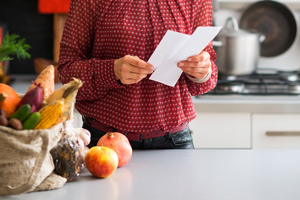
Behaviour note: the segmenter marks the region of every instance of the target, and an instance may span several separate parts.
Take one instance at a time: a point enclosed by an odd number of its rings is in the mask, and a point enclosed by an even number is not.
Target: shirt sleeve
[[[96,17],[94,16],[96,7],[91,0],[72,0],[70,6],[68,17],[66,21],[62,38],[60,45],[60,55],[58,67],[59,77],[63,84],[69,82],[73,76],[83,81],[83,84],[78,93],[77,100],[91,100],[98,99],[106,95],[109,90],[125,87],[123,85],[119,84],[114,75],[114,59],[106,60],[102,60],[99,58],[92,57],[90,52],[93,47],[94,35],[95,29],[94,31]]]
[[[203,94],[211,90],[216,87],[218,76],[218,70],[216,64],[215,66],[216,54],[212,46],[212,40],[204,50],[205,51],[207,51],[210,55],[212,73],[211,76],[206,82],[202,83],[198,83],[191,81],[185,74],[185,79],[187,83],[189,91],[192,96]],[[200,1],[199,5],[195,5],[194,7],[194,11],[192,12],[196,13],[193,22],[193,27],[194,31],[198,26],[212,26],[212,2],[207,0],[203,0],[205,1]]]

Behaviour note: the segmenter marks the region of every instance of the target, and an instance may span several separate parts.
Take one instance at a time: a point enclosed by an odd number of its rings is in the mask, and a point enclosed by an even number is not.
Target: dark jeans
[[[170,133],[165,136],[157,137],[156,138],[144,139],[140,141],[136,141],[130,140],[130,143],[133,149],[194,149],[193,140],[189,127],[188,127],[183,130],[175,133],[170,134]],[[82,127],[90,131],[91,135],[91,141],[88,147],[91,148],[92,146],[96,146],[98,141],[102,136],[106,134],[107,133],[98,130],[84,123]]]

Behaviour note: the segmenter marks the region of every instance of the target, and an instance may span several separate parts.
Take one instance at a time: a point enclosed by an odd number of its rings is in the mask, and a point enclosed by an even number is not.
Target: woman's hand
[[[135,56],[134,56],[127,55],[119,59],[114,62],[114,70],[116,78],[122,82],[120,83],[127,84],[132,84],[137,83],[147,76],[147,75],[152,73],[154,69],[154,68],[151,64],[144,61]]]
[[[178,63],[177,66],[182,69],[185,73],[197,79],[201,79],[205,77],[208,73],[211,66],[210,55],[208,52],[204,51],[203,50],[200,54],[193,56],[191,56],[185,60]]]

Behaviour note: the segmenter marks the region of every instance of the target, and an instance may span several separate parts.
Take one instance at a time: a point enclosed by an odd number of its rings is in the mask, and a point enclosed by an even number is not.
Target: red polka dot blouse
[[[133,55],[147,61],[168,29],[192,35],[197,26],[211,26],[212,20],[212,5],[211,0],[72,0],[61,43],[59,64],[58,68],[60,80],[64,83],[69,82],[73,76],[82,80],[84,84],[79,90],[76,101],[76,109],[84,116],[91,117],[108,126],[113,127],[122,132],[131,132],[144,133],[156,130],[169,131],[181,124],[192,120],[196,115],[192,100],[190,95],[199,95],[207,92],[215,87],[217,80],[217,69],[214,63],[216,56],[211,44],[204,49],[210,53],[212,64],[212,74],[210,79],[202,84],[193,82],[183,73],[176,85],[172,87],[150,80],[149,76],[136,84],[128,85],[120,85],[115,78],[113,68],[114,61],[126,55]]]

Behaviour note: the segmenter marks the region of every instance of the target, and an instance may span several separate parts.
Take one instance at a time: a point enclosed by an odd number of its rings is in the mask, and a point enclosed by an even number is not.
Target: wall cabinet
[[[247,149],[251,148],[251,117],[250,113],[198,113],[196,118],[190,124],[190,128],[193,136],[195,148],[243,148]]]

